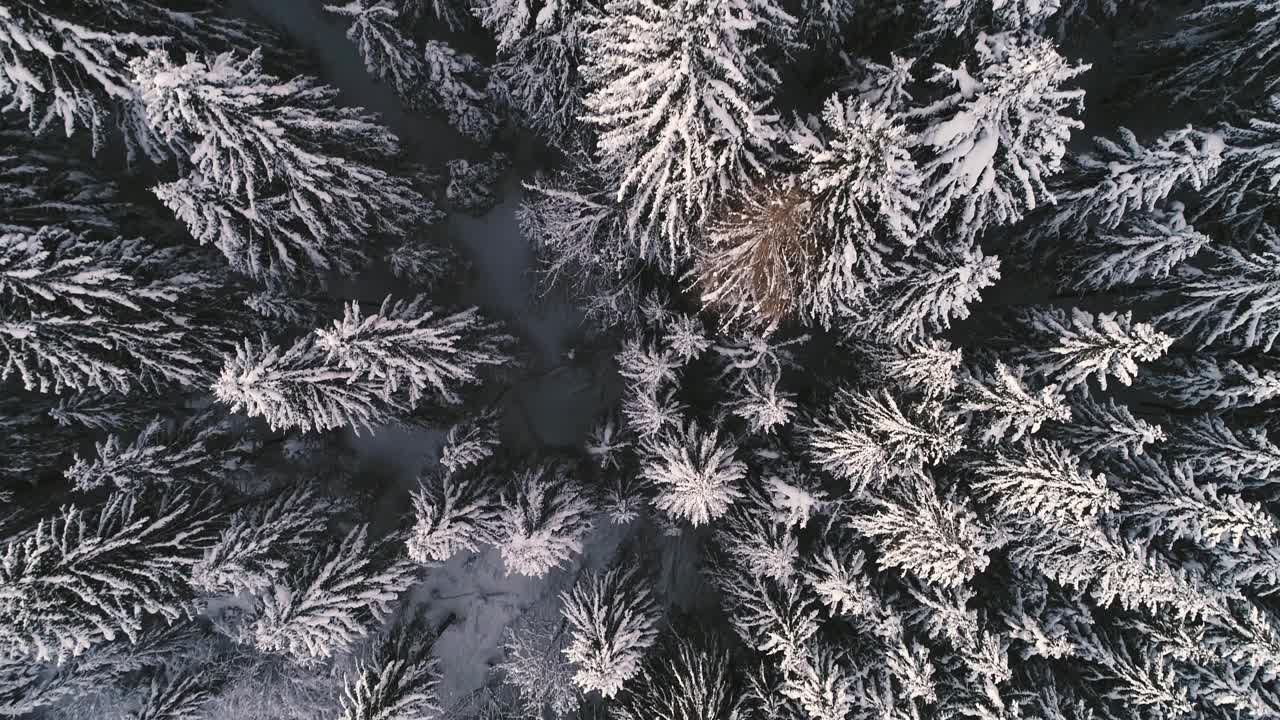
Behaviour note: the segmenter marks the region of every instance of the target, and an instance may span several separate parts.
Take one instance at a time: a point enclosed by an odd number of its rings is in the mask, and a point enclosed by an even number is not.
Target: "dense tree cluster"
[[[295,28],[213,0],[0,0],[0,716],[36,719],[416,720],[423,717],[652,720],[1030,719],[1261,720],[1280,716],[1280,448],[1273,439],[1280,378],[1280,1],[908,0],[354,0],[288,9],[351,41],[318,59]],[[554,440],[534,402],[587,397],[576,412],[584,431]],[[354,103],[342,55],[398,108],[384,117]],[[528,248],[536,296],[511,298],[500,277]],[[561,338],[547,339],[539,298],[577,305]]]

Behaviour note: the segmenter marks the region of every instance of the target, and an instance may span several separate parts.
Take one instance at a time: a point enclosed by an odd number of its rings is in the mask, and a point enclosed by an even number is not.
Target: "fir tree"
[[[136,387],[152,390],[174,385],[193,385],[202,378],[203,352],[188,337],[203,328],[178,307],[191,291],[202,289],[198,275],[181,272],[186,268],[172,267],[161,277],[148,277],[146,272],[166,259],[162,251],[137,241],[90,242],[89,238],[54,226],[30,233],[0,234],[0,380],[16,375],[27,389],[58,394],[91,390],[124,392]]]
[[[937,200],[926,207],[924,226],[931,228],[947,222],[963,239],[971,240],[989,227],[1014,223],[1040,205],[1054,202],[1047,182],[1059,172],[1071,131],[1083,125],[1065,114],[1081,105],[1084,91],[1061,88],[1089,67],[1069,64],[1046,39],[1010,33],[980,35],[975,50],[978,57],[977,75],[971,75],[965,65],[954,69],[939,65],[932,82],[955,87],[952,94],[914,113],[931,122],[920,142],[932,151],[932,158],[921,167],[927,178],[924,194]]]
[[[302,486],[237,510],[220,531],[216,541],[209,546],[191,569],[191,584],[203,593],[211,595],[231,595],[263,592],[284,580],[285,573],[292,564],[300,561],[322,537],[330,510],[311,487]]]
[[[899,343],[925,339],[929,336],[949,329],[953,320],[966,319],[970,314],[969,305],[979,300],[981,291],[995,283],[1002,276],[998,257],[984,255],[980,249],[944,249],[938,246],[921,245],[914,256],[900,265],[894,279],[870,293],[859,307],[859,314],[847,327],[860,337]]]
[[[0,13],[0,77],[0,96],[6,97],[15,109],[26,112],[31,129],[39,134],[58,127],[66,136],[81,128],[89,130],[95,149],[105,144],[107,127],[118,124],[132,144],[158,157],[163,155],[163,146],[149,131],[138,108],[128,72],[128,58],[161,46],[162,37],[150,37],[120,28],[105,29],[83,26],[73,16],[57,13],[45,3],[23,2],[7,5]],[[111,3],[91,2],[100,7]]]
[[[580,69],[584,59],[584,27],[590,6],[585,6],[577,13],[561,7],[562,3],[549,3],[546,8],[557,12],[538,13],[537,29],[508,44],[500,44],[499,60],[490,69],[490,82],[487,89],[491,98],[524,125],[555,146],[569,151],[584,133],[576,121],[584,114],[584,97],[586,90]]]
[[[174,621],[192,613],[187,570],[214,537],[214,516],[208,499],[188,494],[168,494],[149,506],[133,495],[114,493],[97,509],[66,506],[28,532],[10,539],[3,551],[0,572],[5,586],[13,590],[3,598],[4,620],[0,632],[6,655],[38,661],[57,660],[83,653],[95,645],[122,636],[136,642],[149,615]]]
[[[346,33],[347,38],[354,43],[364,62],[366,72],[377,79],[390,85],[405,104],[413,109],[425,106],[423,56],[415,42],[404,34],[400,26],[402,10],[394,0],[352,0],[345,4],[325,5],[325,11],[350,19],[351,24]]]
[[[1164,428],[1136,416],[1126,407],[1109,398],[1102,401],[1090,394],[1077,394],[1072,403],[1070,421],[1055,423],[1048,434],[1062,442],[1074,453],[1085,460],[1097,457],[1101,459],[1125,459],[1144,454],[1149,446],[1156,446],[1167,439]]]
[[[368,540],[366,526],[356,526],[339,542],[306,562],[260,596],[260,606],[250,628],[253,643],[260,651],[286,654],[302,662],[313,662],[340,654],[369,633],[372,624],[385,618],[401,593],[413,583],[416,570],[413,564],[404,559],[392,557],[382,543]]]
[[[1084,524],[1097,519],[1098,515],[1117,506],[1117,497],[1108,488],[1105,476],[1091,473],[1066,449],[1050,441],[1030,440],[1014,451],[997,451],[992,459],[979,462],[975,467],[979,477],[974,483],[975,492],[1004,516],[1027,516],[1036,522],[1054,526]]]
[[[164,424],[158,417],[146,425],[132,442],[125,446],[119,435],[110,435],[105,442],[97,444],[97,457],[91,460],[77,457],[74,464],[66,470],[65,476],[80,492],[107,486],[126,492],[144,492],[160,486],[173,486],[188,481],[198,485],[216,470],[216,455],[206,445],[218,431],[216,425],[193,427],[199,420],[193,420],[187,432],[176,433],[176,437],[167,438]]]
[[[722,439],[718,431],[703,431],[695,424],[690,424],[647,441],[641,474],[657,490],[654,506],[676,519],[685,520],[696,526],[705,524],[721,516],[741,494],[739,487],[747,472],[746,465],[735,457],[735,447],[728,438]]]
[[[1036,392],[1027,387],[1023,377],[1025,369],[1021,365],[1013,370],[998,361],[992,373],[974,373],[964,386],[960,406],[963,410],[980,413],[985,422],[980,432],[981,440],[989,443],[1004,440],[1017,442],[1027,435],[1037,433],[1046,421],[1064,422],[1070,419],[1072,410],[1065,402],[1058,387],[1054,385],[1043,386]]]
[[[1252,236],[1266,220],[1268,208],[1274,208],[1277,183],[1274,171],[1275,163],[1280,156],[1280,93],[1267,99],[1252,117],[1239,124],[1223,124],[1218,129],[1224,143],[1222,169],[1205,190],[1203,200],[1195,218],[1205,215],[1216,221],[1223,222],[1246,238]],[[1275,17],[1280,20],[1280,10]]]
[[[731,720],[739,716],[741,699],[728,652],[712,641],[680,638],[666,642],[662,652],[653,654],[643,665],[634,690],[628,690],[619,697],[611,713],[619,720],[639,720],[644,717],[659,720]]]
[[[1222,136],[1200,133],[1186,127],[1164,133],[1149,146],[1144,146],[1130,130],[1120,127],[1118,142],[1102,137],[1093,138],[1095,151],[1071,156],[1067,169],[1053,181],[1055,206],[1045,210],[1042,223],[1036,223],[1058,236],[1069,233],[1079,236],[1081,229],[1092,226],[1105,230],[1114,230],[1135,213],[1155,211],[1177,189],[1188,188],[1199,191],[1210,186],[1224,160],[1225,144]]]
[[[188,670],[184,672],[168,673],[157,672],[150,680],[146,692],[141,701],[141,706],[128,716],[128,720],[195,720],[203,715],[203,707],[211,698],[210,678],[200,673]]]
[[[132,63],[133,81],[140,89],[150,123],[161,136],[186,148],[193,170],[178,181],[159,185],[154,191],[202,243],[215,244],[235,270],[255,278],[278,278],[336,270],[348,272],[363,258],[361,243],[368,235],[402,236],[420,222],[431,207],[409,181],[377,167],[399,151],[397,138],[366,112],[334,104],[335,90],[304,76],[284,81],[264,72],[259,53],[240,58],[229,52],[176,65],[165,52],[154,51]]]
[[[482,545],[495,543],[498,537],[501,507],[491,484],[496,482],[485,473],[434,472],[422,480],[412,499],[416,519],[407,541],[408,556],[420,564],[443,561],[460,552],[476,550]]]
[[[517,689],[522,715],[530,720],[542,720],[548,712],[553,718],[566,718],[580,707],[580,694],[573,680],[575,672],[571,663],[564,655],[563,651],[569,640],[565,621],[557,613],[554,620],[544,617],[545,613],[527,613],[514,626],[509,626],[504,636],[504,660],[497,666],[506,684]]]
[[[1061,282],[1062,287],[1083,290],[1106,290],[1136,283],[1148,279],[1158,281],[1168,278],[1177,267],[1198,253],[1209,244],[1210,238],[1187,223],[1181,203],[1169,203],[1168,211],[1157,210],[1135,216],[1121,224],[1113,231],[1096,231],[1066,262],[1072,276]]]
[[[943,587],[955,587],[968,582],[991,562],[986,553],[988,531],[979,524],[976,515],[955,498],[939,498],[929,477],[922,475],[903,479],[905,484],[890,497],[876,500],[870,513],[852,518],[850,524],[858,532],[873,540],[880,551],[878,562],[881,566],[896,568],[919,576],[922,580]]]
[[[945,459],[959,450],[960,442],[953,420],[941,414],[941,406],[928,403],[919,407],[903,407],[891,394],[871,394],[843,391],[828,411],[815,422],[810,432],[810,452],[818,465],[837,477],[849,481],[853,495],[870,486],[876,486],[890,478],[907,475]]]
[[[388,398],[401,392],[407,393],[409,406],[416,405],[427,392],[448,404],[460,403],[459,388],[479,383],[477,372],[480,368],[509,362],[512,358],[503,352],[513,339],[496,331],[497,326],[481,319],[476,308],[437,318],[422,295],[410,300],[385,300],[377,313],[362,316],[358,303],[347,304],[342,320],[334,321],[332,328],[316,330],[316,346],[327,353],[326,363],[350,370],[353,380],[357,378],[382,385],[382,395]]]
[[[1202,103],[1216,109],[1237,98],[1267,95],[1280,88],[1275,78],[1280,65],[1280,50],[1274,44],[1275,33],[1280,32],[1280,5],[1272,0],[1214,0],[1184,13],[1177,20],[1176,30],[1154,41],[1147,49],[1169,53],[1169,65],[1156,75],[1153,89],[1171,95],[1175,100]]]
[[[1061,310],[1050,309],[1027,311],[1020,319],[1032,337],[1044,337],[1051,347],[1029,351],[1028,360],[1036,372],[1069,391],[1093,378],[1102,390],[1106,390],[1108,377],[1114,377],[1125,385],[1130,385],[1138,373],[1138,362],[1149,362],[1160,358],[1174,341],[1173,337],[1160,332],[1150,324],[1133,322],[1131,312],[1092,314],[1074,307],[1069,317]]]
[[[599,691],[604,698],[614,697],[622,688],[624,683],[638,672],[645,652],[654,644],[657,634],[657,605],[634,567],[612,569],[602,575],[591,575],[579,581],[571,591],[562,596],[564,616],[571,636],[563,654],[578,668],[573,680],[584,692]]]
[[[605,6],[605,20],[593,21],[586,37],[587,52],[583,70],[588,86],[585,121],[600,128],[599,155],[604,166],[618,181],[618,198],[627,200],[627,228],[644,255],[672,265],[691,254],[690,228],[706,220],[715,204],[762,169],[778,133],[761,109],[769,84],[777,81],[777,75],[753,52],[756,39],[783,36],[790,32],[795,20],[768,0],[682,0],[660,8],[629,0],[614,0]]]
[[[1229,246],[1206,247],[1207,262],[1201,267],[1183,266],[1167,283],[1172,295],[1172,306],[1157,318],[1157,323],[1202,348],[1218,342],[1244,348],[1259,348],[1264,352],[1269,351],[1280,331],[1272,311],[1274,294],[1276,290],[1275,269],[1280,261],[1280,234],[1268,227],[1257,235],[1258,251],[1252,252]]]
[[[532,576],[541,576],[583,551],[583,538],[591,528],[593,507],[569,473],[569,468],[561,464],[544,465],[519,472],[513,486],[503,497],[503,508],[499,517],[499,549],[509,572]]]
[[[284,351],[268,344],[265,335],[257,348],[247,339],[233,356],[227,356],[221,374],[213,388],[215,397],[233,410],[264,418],[273,429],[326,430],[347,426],[369,429],[386,422],[402,407],[397,401],[384,399],[384,385],[344,367],[329,365],[315,335],[308,335]]]
[[[482,65],[472,56],[455,51],[445,43],[438,41],[428,41],[423,46],[423,81],[427,98],[433,107],[442,107],[450,124],[465,136],[479,143],[488,143],[496,130],[497,120],[486,104],[486,97],[483,91],[484,77]]]
[[[367,660],[358,664],[355,672],[347,676],[341,699],[342,709],[341,720],[409,720],[439,711],[436,685],[439,679],[438,661],[430,654],[433,636],[421,626],[421,619],[417,616],[398,624],[387,633]]]

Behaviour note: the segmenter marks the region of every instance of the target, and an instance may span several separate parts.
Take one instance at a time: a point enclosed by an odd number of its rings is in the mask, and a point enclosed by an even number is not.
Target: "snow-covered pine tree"
[[[460,552],[476,550],[483,545],[495,544],[499,537],[499,519],[502,509],[499,500],[496,480],[482,468],[464,471],[433,471],[423,478],[412,497],[415,521],[407,540],[407,553],[412,560],[424,564],[443,561]]]
[[[692,421],[644,441],[641,476],[656,489],[653,504],[674,519],[688,522],[695,526],[706,524],[722,516],[742,494],[740,486],[747,474],[747,465],[736,457],[737,447],[732,437],[717,430],[704,430]]]
[[[1214,110],[1274,93],[1280,88],[1280,49],[1273,40],[1280,31],[1280,4],[1273,0],[1211,0],[1186,10],[1176,21],[1171,32],[1148,43],[1144,50],[1157,55],[1166,53],[1166,63],[1155,75],[1149,89],[1171,96],[1174,100],[1190,102]]]
[[[273,430],[299,429],[304,432],[323,431],[346,426],[370,430],[389,421],[403,406],[393,399],[385,400],[382,383],[367,377],[362,378],[352,370],[330,364],[315,335],[307,335],[286,350],[270,345],[265,335],[258,346],[247,340],[225,359],[221,374],[213,386],[214,396],[233,411],[264,418]]]
[[[466,30],[472,24],[468,5],[451,0],[393,0],[399,10],[399,14],[412,22],[419,22],[431,18],[440,23],[451,32]]]
[[[461,470],[478,465],[494,455],[501,443],[501,415],[496,407],[491,407],[476,415],[453,425],[446,434],[439,461],[441,466],[450,473],[455,473]]]
[[[794,417],[797,407],[793,393],[780,389],[781,377],[779,371],[771,368],[763,367],[754,372],[747,373],[742,381],[731,388],[727,404],[735,415],[746,422],[750,433],[769,434],[788,425]]]
[[[841,391],[829,408],[815,419],[808,431],[811,457],[823,469],[850,484],[850,493],[857,495],[866,488],[876,486],[893,477],[906,476],[948,458],[960,449],[961,441],[954,418],[943,413],[941,405],[936,402],[907,405],[888,393],[874,393]]]
[[[120,434],[109,435],[106,440],[96,445],[96,457],[88,459],[77,456],[72,466],[65,471],[65,477],[78,491],[89,491],[106,486],[119,491],[145,493],[159,488],[181,486],[188,483],[198,487],[217,475],[220,469],[216,451],[207,445],[220,431],[218,424],[207,422],[207,418],[196,417],[184,423],[174,432],[170,432],[162,418],[154,418],[127,445]]]
[[[157,157],[162,156],[161,145],[148,129],[135,104],[136,96],[129,79],[128,58],[162,46],[163,39],[118,29],[110,30],[85,26],[76,21],[76,13],[60,13],[46,3],[22,1],[8,4],[0,11],[0,72],[0,93],[15,109],[26,112],[31,129],[39,134],[56,127],[68,135],[81,128],[90,131],[95,149],[104,145],[108,128],[115,124],[124,130],[130,143]]]
[[[633,687],[625,689],[612,705],[612,714],[619,720],[732,720],[741,716],[741,694],[729,652],[709,637],[670,638],[656,651],[647,658]]]
[[[416,39],[411,16],[404,0],[351,0],[343,4],[325,5],[326,11],[351,20],[346,37],[353,42],[364,61],[366,71],[375,78],[390,85],[407,107],[416,110],[441,112],[458,131],[479,143],[488,143],[497,124],[483,91],[483,66],[471,55],[457,52],[444,41],[430,40],[420,44]],[[448,4],[438,1],[437,6]]]
[[[384,398],[407,392],[409,406],[416,406],[425,394],[448,404],[459,404],[461,388],[479,383],[478,370],[507,363],[513,359],[504,352],[514,339],[499,332],[496,324],[483,320],[475,307],[441,317],[430,307],[427,297],[419,296],[409,300],[385,299],[377,313],[362,316],[359,304],[353,301],[347,305],[342,320],[335,320],[331,328],[322,328],[315,331],[317,347],[327,353],[326,364],[351,371],[351,378],[381,384]]]
[[[911,111],[911,115],[929,123],[919,140],[930,156],[920,169],[926,176],[923,193],[932,200],[925,206],[921,226],[930,229],[945,225],[969,242],[989,228],[1014,223],[1039,206],[1055,200],[1047,182],[1059,172],[1071,131],[1083,124],[1066,114],[1081,107],[1084,91],[1063,87],[1089,67],[1069,63],[1046,38],[1007,32],[994,35],[981,34],[974,49],[978,57],[977,74],[971,75],[965,65],[955,68],[938,65],[931,82],[955,88],[949,95],[927,106]]]
[[[624,684],[640,671],[640,663],[657,638],[658,606],[638,569],[631,565],[624,567],[616,567],[602,574],[591,574],[579,580],[572,590],[561,595],[562,610],[570,635],[564,654],[577,668],[573,680],[583,692],[598,691],[604,698],[611,698],[618,694]]]
[[[1001,517],[1026,517],[1021,522],[1053,526],[1087,525],[1096,521],[1099,515],[1116,507],[1118,498],[1108,487],[1105,475],[1093,473],[1065,448],[1051,441],[1031,439],[1010,450],[996,450],[990,458],[979,461],[973,465],[978,477],[972,483],[976,495],[991,506]]]
[[[638,274],[638,255],[627,238],[624,215],[607,184],[592,170],[590,160],[579,154],[572,156],[566,168],[553,175],[539,175],[524,184],[523,200],[516,214],[521,232],[534,249],[543,286],[548,289],[563,288],[585,305],[584,312],[606,325],[616,323],[636,302],[637,289],[629,281]]]
[[[1275,300],[1280,288],[1276,273],[1280,265],[1280,232],[1269,226],[1263,226],[1254,238],[1256,249],[1214,244],[1204,250],[1195,266],[1183,265],[1162,285],[1168,296],[1167,309],[1156,318],[1157,325],[1202,349],[1215,344],[1246,349],[1256,348],[1268,353],[1280,334],[1280,318],[1275,311]]]
[[[864,8],[858,7],[857,3],[849,0],[802,0],[794,13],[797,20],[796,37],[805,43],[831,50],[838,50],[843,40],[845,32],[855,24]]]
[[[205,350],[191,340],[206,328],[184,312],[180,302],[204,287],[201,278],[181,265],[165,267],[165,252],[140,241],[93,242],[88,236],[49,226],[28,233],[0,233],[0,380],[16,376],[28,390],[59,394],[92,390],[124,392],[137,388],[153,391],[164,387],[196,385],[204,376]]]
[[[807,133],[794,134],[791,141],[805,168],[800,180],[816,197],[814,210],[826,234],[835,246],[826,265],[854,262],[861,266],[860,280],[874,283],[885,273],[885,254],[915,243],[922,179],[909,152],[909,135],[900,118],[867,100],[833,95],[823,104],[823,139]]]
[[[317,662],[341,654],[368,635],[374,625],[387,617],[400,594],[414,582],[417,571],[416,564],[394,554],[392,543],[369,539],[367,527],[362,525],[354,528],[340,541],[291,572],[286,579],[259,595],[259,606],[248,631],[259,651],[285,654],[301,662]]]
[[[1020,31],[1030,33],[1041,33],[1047,21],[1060,9],[1060,0],[927,0],[922,10],[926,14],[924,38],[927,43],[940,44],[951,37],[971,39],[977,29],[986,28],[1007,31]]]
[[[154,672],[195,639],[190,627],[183,623],[169,626],[149,627],[133,639],[123,638],[98,644],[77,656],[64,658],[58,663],[37,663],[28,658],[6,658],[0,661],[0,715],[22,717],[42,711],[52,716],[51,711],[110,687],[131,673]]]
[[[1001,276],[999,257],[984,254],[979,247],[945,248],[930,241],[918,246],[912,256],[897,265],[893,279],[870,293],[845,328],[860,338],[893,343],[922,340],[951,328],[951,321],[969,318],[969,306],[981,299],[981,291],[995,283]]]
[[[1056,526],[1043,523],[1028,523],[1015,527],[1005,526],[1011,535],[1008,556],[1015,565],[1038,573],[1067,587],[1086,592],[1101,608],[1115,604],[1128,611],[1144,608],[1156,612],[1166,612],[1176,618],[1201,618],[1221,612],[1226,591],[1212,585],[1201,571],[1181,568],[1111,528],[1091,526]]]
[[[322,538],[330,512],[327,502],[319,498],[312,487],[302,485],[236,510],[221,530],[215,542],[208,546],[190,571],[192,585],[205,595],[231,595],[262,592],[284,580],[284,574],[291,565],[302,560]]]
[[[796,704],[809,720],[838,720],[856,711],[856,675],[850,666],[850,659],[847,653],[827,642],[816,641],[809,644],[793,666],[788,668],[778,690],[784,696]]]
[[[464,158],[457,158],[448,162],[448,183],[445,189],[445,195],[450,208],[478,216],[487,213],[499,202],[500,182],[508,164],[508,157],[503,153],[495,153],[482,161],[471,161]]]
[[[745,568],[729,562],[714,564],[712,578],[736,632],[747,646],[771,658],[785,668],[797,661],[809,641],[819,630],[817,601],[802,583],[782,582],[754,575]]]
[[[411,720],[439,712],[439,704],[436,686],[439,680],[438,660],[430,655],[434,636],[424,625],[420,614],[398,622],[378,643],[368,659],[358,663],[353,673],[346,678],[341,699],[342,713],[339,720]]]
[[[427,392],[440,404],[458,404],[464,387],[478,383],[477,370],[511,361],[505,350],[512,338],[496,332],[496,326],[480,319],[474,308],[437,319],[422,296],[409,301],[385,301],[378,313],[362,316],[356,303],[347,306],[343,319],[305,336],[285,350],[269,345],[264,336],[259,348],[246,340],[226,361],[213,390],[216,397],[234,410],[265,418],[273,429],[326,430],[346,426],[369,430],[392,419],[397,412],[415,407]]]
[[[1218,485],[1198,479],[1188,462],[1160,462],[1148,454],[1134,457],[1119,466],[1124,471],[1115,473],[1113,482],[1123,503],[1119,516],[1120,524],[1140,541],[1163,537],[1173,541],[1187,540],[1212,553],[1220,547],[1252,546],[1254,542],[1275,546],[1278,530],[1262,505],[1221,490]]]
[[[1280,482],[1280,477],[1273,480],[1272,475],[1280,476],[1280,446],[1272,442],[1264,426],[1242,427],[1237,423],[1231,423],[1222,415],[1206,414],[1193,417],[1188,421],[1168,424],[1170,439],[1167,451],[1170,456],[1187,463],[1196,472],[1216,479],[1236,490],[1252,489]]]
[[[1050,183],[1056,203],[1038,215],[1031,236],[1049,233],[1050,237],[1080,237],[1089,226],[1112,231],[1137,212],[1153,212],[1177,190],[1188,189],[1199,191],[1206,189],[1217,174],[1224,160],[1225,143],[1220,135],[1198,132],[1188,127],[1165,132],[1149,145],[1142,144],[1130,129],[1119,127],[1117,140],[1094,136],[1094,151],[1067,156],[1065,170]]]
[[[473,13],[483,26],[493,35],[500,52],[508,50],[519,41],[551,29],[579,11],[577,4],[563,0],[547,0],[540,2],[525,0],[480,0],[473,4]]]
[[[483,89],[485,85],[484,66],[473,56],[458,52],[444,42],[432,40],[424,43],[422,50],[425,93],[431,105],[442,109],[451,125],[465,136],[480,144],[487,144],[495,133],[498,121],[488,104],[488,99]]]
[[[216,536],[215,518],[210,497],[186,493],[171,493],[147,502],[127,493],[113,493],[97,508],[64,507],[29,530],[8,540],[0,556],[0,584],[10,589],[0,600],[0,639],[6,656],[37,662],[75,657],[96,645],[120,637],[137,640],[148,618],[157,616],[171,622],[192,614],[189,568]]]
[[[503,508],[499,515],[498,544],[503,560],[509,572],[530,576],[541,576],[583,551],[584,536],[591,528],[595,508],[571,473],[573,469],[564,463],[547,463],[519,471],[502,500]]]
[[[617,180],[619,199],[626,202],[627,228],[642,254],[672,267],[691,255],[693,229],[707,220],[718,203],[759,174],[772,154],[777,135],[773,118],[763,113],[763,105],[778,77],[756,50],[758,43],[790,34],[795,20],[770,0],[681,0],[658,6],[634,0],[610,0],[601,18],[593,18],[586,37],[586,57],[582,69],[589,88],[584,121],[601,129],[597,150],[604,169]]]
[[[1249,239],[1270,216],[1277,204],[1277,190],[1280,186],[1274,169],[1280,157],[1280,91],[1259,105],[1251,116],[1239,123],[1223,123],[1216,130],[1224,144],[1222,168],[1205,190],[1193,219],[1198,221],[1203,214],[1213,221],[1225,223],[1243,239]],[[1276,6],[1276,18],[1280,22],[1280,6]]]
[[[1200,353],[1195,355],[1172,357],[1157,365],[1155,372],[1142,376],[1143,385],[1160,394],[1163,399],[1179,407],[1206,407],[1216,409],[1245,408],[1263,405],[1280,396],[1280,369],[1269,363],[1248,363],[1232,358]]]
[[[826,326],[861,303],[861,295],[883,277],[891,255],[915,242],[918,189],[922,181],[909,152],[908,136],[901,121],[867,102],[832,95],[823,106],[824,138],[802,127],[790,138],[804,172],[761,186],[709,229],[707,250],[700,254],[699,278],[704,302],[724,309],[731,319],[746,314],[773,323],[793,315]]]
[[[1169,277],[1178,266],[1194,256],[1210,243],[1210,238],[1190,225],[1184,215],[1185,206],[1180,202],[1169,202],[1166,210],[1155,210],[1135,215],[1112,230],[1095,230],[1063,263],[1070,273],[1060,281],[1060,288],[1086,291],[1109,290],[1149,279],[1157,283]]]
[[[849,523],[854,530],[872,540],[879,551],[878,564],[883,568],[895,568],[943,588],[958,587],[968,582],[991,562],[987,553],[992,534],[959,497],[938,497],[933,479],[924,473],[902,478],[902,484],[873,502],[871,512],[850,518]]]
[[[876,599],[870,587],[870,580],[864,572],[865,556],[862,551],[852,549],[854,544],[843,534],[835,535],[830,542],[825,542],[802,570],[803,581],[811,588],[830,615],[837,617],[858,617],[871,614],[875,606]]]
[[[211,673],[203,672],[200,667],[171,670],[167,668],[154,670],[137,707],[127,716],[127,720],[195,720],[203,715],[203,707],[211,698],[214,679]]]
[[[1175,338],[1160,332],[1151,324],[1132,321],[1132,312],[1092,314],[1078,308],[1072,308],[1069,317],[1065,310],[1054,308],[1035,308],[1022,313],[1018,321],[1026,327],[1027,348],[1021,351],[1033,371],[1066,390],[1071,390],[1094,378],[1102,390],[1107,390],[1108,377],[1113,377],[1124,385],[1131,385],[1138,372],[1138,363],[1157,360],[1167,351]]]
[[[550,2],[537,14],[534,30],[508,42],[499,41],[499,60],[490,68],[490,81],[487,91],[496,104],[506,109],[513,119],[536,133],[554,146],[568,151],[584,135],[577,119],[584,114],[583,102],[585,89],[580,67],[583,61],[586,14],[595,10],[589,3],[573,9],[567,3]],[[490,7],[510,4],[503,2],[495,2]]]
[[[302,75],[285,81],[264,72],[259,52],[242,57],[227,52],[203,60],[193,56],[177,65],[165,51],[153,51],[132,63],[132,82],[139,88],[149,123],[162,138],[184,147],[193,168],[179,180],[155,186],[155,194],[185,223],[198,241],[215,245],[226,256],[233,269],[252,277],[283,279],[297,274],[319,276],[332,269],[347,273],[362,260],[368,237],[402,237],[430,214],[431,206],[406,178],[383,169],[399,152],[398,139],[369,113],[334,103],[337,90]]]
[[[718,546],[726,557],[755,577],[771,579],[780,582],[790,582],[796,573],[799,553],[798,541],[786,517],[769,506],[762,498],[752,497],[749,502],[736,506],[717,530],[716,537]]]
[[[504,660],[496,666],[505,684],[515,688],[518,694],[518,705],[523,717],[529,720],[544,720],[548,714],[557,720],[571,716],[581,705],[581,695],[573,681],[574,668],[562,652],[569,639],[565,622],[559,613],[542,610],[528,612],[506,630],[503,644]]]
[[[1099,456],[1110,459],[1124,459],[1144,454],[1146,448],[1163,442],[1167,436],[1164,428],[1134,415],[1129,408],[1110,398],[1100,399],[1086,392],[1074,394],[1070,408],[1070,418],[1054,424],[1049,429],[1049,436],[1060,441],[1083,459],[1088,460]]]
[[[21,486],[36,486],[62,472],[84,434],[106,429],[99,421],[106,420],[113,428],[131,424],[132,414],[96,413],[93,401],[102,401],[97,393],[84,393],[80,396],[60,396],[56,405],[51,403],[52,397],[26,392],[10,383],[5,389],[7,395],[0,399],[0,493],[5,494]],[[15,502],[0,511],[0,531],[5,527],[4,515],[22,511]],[[148,405],[133,398],[137,405],[144,408]]]
[[[185,50],[206,51],[213,46],[245,49],[276,46],[272,33],[224,14],[215,0],[186,0],[180,10],[149,0],[82,0],[72,7],[36,0],[13,0],[0,13],[0,64],[7,69],[0,81],[0,96],[9,99],[12,109],[26,113],[31,130],[40,135],[55,129],[70,137],[78,128],[89,131],[94,151],[101,149],[117,129],[122,134],[130,159],[141,153],[156,161],[166,158],[173,149],[148,126],[129,72],[130,59],[167,45]]]
[[[894,345],[879,345],[858,341],[858,349],[866,353],[873,362],[878,376],[888,383],[906,392],[917,394],[928,400],[948,399],[957,388],[961,379],[962,351],[944,340],[935,337],[919,341],[908,341]]]
[[[423,57],[415,42],[405,34],[401,26],[402,5],[396,0],[352,0],[344,4],[330,4],[323,7],[327,12],[350,19],[351,24],[346,33],[347,38],[354,43],[364,62],[366,72],[380,81],[388,84],[408,107],[419,108],[425,105]]]
[[[994,443],[1006,440],[1017,443],[1026,436],[1037,433],[1045,422],[1054,421],[1065,422],[1071,419],[1071,409],[1062,396],[1060,388],[1053,384],[1045,385],[1036,390],[1029,388],[1024,379],[1025,367],[1010,368],[998,361],[991,372],[972,371],[961,389],[960,407],[963,411],[978,413],[982,420],[979,438],[981,442]]]
[[[118,185],[98,173],[86,163],[65,153],[56,153],[33,144],[27,130],[14,128],[10,118],[0,118],[0,142],[8,148],[0,157],[0,232],[28,232],[47,225],[56,225],[77,232],[99,231],[114,235],[117,225],[127,219],[136,221],[134,210],[120,199]]]

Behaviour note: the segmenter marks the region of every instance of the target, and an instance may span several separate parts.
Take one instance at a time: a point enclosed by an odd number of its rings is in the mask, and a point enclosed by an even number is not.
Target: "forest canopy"
[[[0,716],[39,720],[1264,720],[1280,717],[1280,484],[1280,348],[1280,0],[75,0],[0,0]]]

